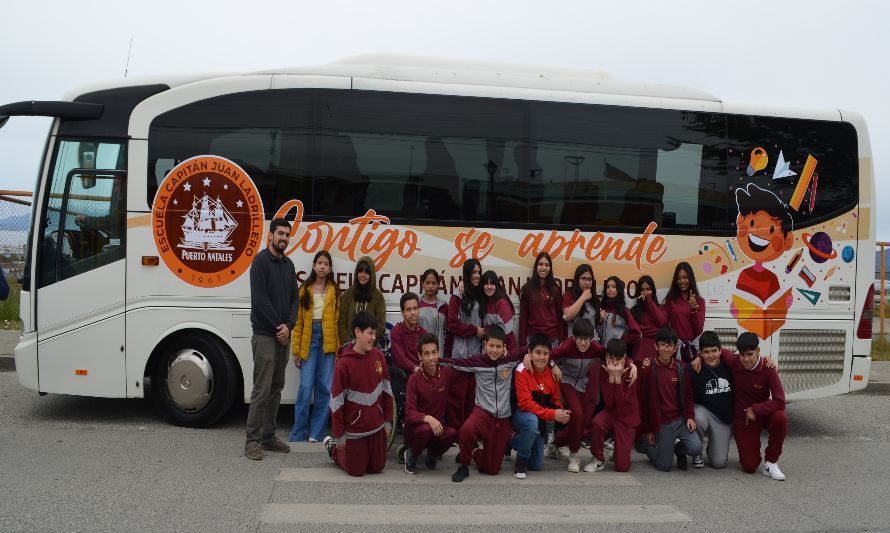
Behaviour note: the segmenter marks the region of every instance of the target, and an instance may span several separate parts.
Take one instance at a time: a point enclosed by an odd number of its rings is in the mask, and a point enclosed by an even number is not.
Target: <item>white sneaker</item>
[[[604,441],[604,449],[613,450],[614,450],[614,440],[613,438],[609,438]]]
[[[580,473],[580,457],[578,453],[570,453],[568,460],[568,464],[567,471],[573,473]]]
[[[567,446],[563,446],[556,449],[556,451],[558,459],[563,460],[567,460],[570,458],[571,454]]]
[[[604,470],[604,463],[599,461],[594,457],[584,468],[584,472],[593,472],[600,471]]]
[[[763,474],[775,480],[784,481],[786,477],[779,468],[777,464],[765,461],[762,466],[761,470]]]
[[[308,442],[313,443],[318,443],[319,441],[317,439],[310,437],[309,436]]]

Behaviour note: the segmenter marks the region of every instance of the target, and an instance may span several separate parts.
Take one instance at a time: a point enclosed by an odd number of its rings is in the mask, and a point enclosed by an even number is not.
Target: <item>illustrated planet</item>
[[[844,262],[848,263],[852,262],[855,256],[854,250],[850,245],[843,247],[842,254],[842,258]]]
[[[826,232],[817,232],[811,236],[809,233],[804,233],[802,238],[804,243],[808,249],[810,256],[815,263],[823,263],[828,260],[837,258],[837,252],[833,247],[831,238]]]

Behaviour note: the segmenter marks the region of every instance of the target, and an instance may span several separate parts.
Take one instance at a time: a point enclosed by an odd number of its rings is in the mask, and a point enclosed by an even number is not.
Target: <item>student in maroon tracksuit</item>
[[[600,343],[605,346],[613,338],[621,338],[628,346],[639,342],[641,335],[640,329],[630,310],[626,307],[625,292],[625,284],[621,279],[615,276],[610,276],[605,281],[600,306],[597,328]]]
[[[599,300],[596,291],[596,279],[592,268],[588,263],[583,263],[576,268],[573,278],[573,284],[569,290],[564,291],[562,304],[563,310],[563,320],[567,323],[568,334],[573,334],[575,321],[582,318],[586,318],[595,324],[599,313]]]
[[[642,275],[637,282],[637,294],[635,306],[631,309],[631,313],[638,325],[641,333],[641,338],[639,342],[629,346],[630,353],[634,362],[639,364],[644,358],[657,358],[657,352],[655,340],[655,335],[658,330],[666,325],[668,320],[667,314],[662,306],[658,304],[654,280],[648,275]]]
[[[693,391],[688,369],[675,356],[677,348],[677,336],[670,328],[664,327],[656,335],[656,343],[659,353],[655,361],[645,360],[640,375],[641,387],[645,387],[644,400],[641,406],[641,418],[640,433],[644,434],[643,449],[655,467],[662,471],[670,471],[675,454],[677,458],[677,465],[680,470],[686,470],[688,465],[687,455],[696,456],[701,455],[702,443],[696,431]]]
[[[465,261],[462,268],[462,286],[452,295],[448,305],[447,324],[451,349],[449,356],[456,359],[478,354],[484,350],[482,340],[486,333],[483,327],[486,310],[486,304],[481,285],[482,270],[480,262],[473,257]],[[473,374],[459,373],[453,377],[449,393],[448,416],[448,425],[459,431],[462,425],[474,408],[475,380]]]
[[[568,338],[552,350],[551,357],[562,371],[559,383],[560,395],[563,405],[573,413],[565,427],[557,433],[552,449],[547,449],[545,455],[554,458],[565,458],[559,454],[563,445],[568,447],[568,471],[574,473],[580,472],[580,460],[579,452],[584,431],[588,429],[593,413],[590,409],[596,405],[587,399],[588,371],[592,366],[599,367],[605,354],[603,347],[593,339],[595,332],[593,323],[586,316],[573,321],[573,336]]]
[[[631,375],[631,370],[628,366],[626,357],[627,345],[620,339],[611,339],[606,348],[606,361],[604,366],[591,370],[591,375],[596,369],[599,380],[599,386],[605,408],[594,417],[591,424],[591,452],[594,458],[584,468],[585,472],[594,472],[604,469],[605,457],[603,451],[605,436],[611,432],[614,436],[614,459],[616,471],[625,472],[630,469],[631,451],[634,441],[636,428],[640,421],[636,384]]]
[[[397,367],[401,369],[408,375],[412,374],[418,367],[418,343],[421,337],[428,332],[418,323],[419,312],[419,298],[414,292],[406,292],[400,299],[400,304],[403,320],[394,326],[390,333],[392,362]]]
[[[458,433],[454,428],[444,425],[448,395],[449,382],[454,372],[452,368],[439,366],[438,335],[431,333],[426,333],[419,340],[419,370],[410,376],[406,390],[404,435],[407,448],[405,455],[405,471],[409,474],[417,474],[417,460],[426,449],[425,467],[429,470],[435,469],[437,459],[457,441]]]
[[[511,398],[513,370],[527,354],[524,346],[505,356],[505,332],[498,326],[493,326],[485,339],[486,353],[462,358],[443,359],[442,363],[452,365],[456,371],[475,374],[475,408],[461,427],[459,434],[459,467],[452,477],[452,481],[461,482],[469,476],[470,461],[475,461],[480,472],[496,476],[500,471],[509,439],[512,433],[510,417],[512,412]],[[474,449],[480,439],[484,447]]]
[[[676,267],[670,289],[664,300],[664,309],[668,317],[668,324],[678,337],[679,343],[678,349],[682,362],[687,363],[696,357],[698,352],[697,345],[692,344],[704,330],[705,314],[705,301],[699,294],[694,272],[688,262],[680,262]]]
[[[385,467],[388,436],[393,424],[393,399],[386,362],[383,354],[375,347],[377,319],[363,310],[354,315],[352,322],[352,332],[356,338],[354,344],[344,350],[335,366],[330,405],[333,436],[328,436],[322,441],[332,460],[350,475],[360,477],[366,473],[379,474]]]
[[[500,326],[506,333],[505,345],[508,351],[516,349],[518,345],[513,329],[513,320],[515,313],[515,309],[504,288],[496,272],[489,270],[482,275],[481,283],[487,304],[483,328],[486,332],[494,326]]]
[[[520,293],[519,344],[526,344],[533,333],[542,333],[550,339],[552,345],[561,341],[566,336],[562,305],[562,293],[555,281],[552,269],[552,260],[549,254],[541,251],[536,257],[534,270],[530,279],[523,286]]]
[[[732,372],[735,389],[733,431],[737,446],[741,465],[745,472],[753,473],[761,463],[760,444],[760,435],[763,430],[768,431],[768,441],[765,453],[765,460],[761,469],[762,473],[776,480],[784,480],[785,476],[777,465],[786,435],[788,422],[785,410],[785,399],[783,387],[776,368],[769,368],[760,354],[759,339],[754,333],[744,332],[739,337],[737,341],[738,356],[727,356],[728,365]]]

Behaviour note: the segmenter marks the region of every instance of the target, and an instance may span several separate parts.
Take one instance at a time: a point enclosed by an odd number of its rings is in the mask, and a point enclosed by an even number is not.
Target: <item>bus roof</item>
[[[588,93],[707,102],[718,105],[724,112],[780,116],[836,121],[843,119],[837,109],[825,109],[803,108],[755,103],[727,102],[705,91],[678,86],[621,81],[602,69],[583,69],[503,63],[396,54],[367,54],[347,57],[326,65],[276,68],[250,72],[214,72],[160,76],[138,77],[102,82],[80,87],[66,93],[64,100],[71,100],[85,93],[122,87],[156,84],[163,84],[174,88],[212,79],[252,75],[322,75],[413,82],[530,89],[564,92]]]

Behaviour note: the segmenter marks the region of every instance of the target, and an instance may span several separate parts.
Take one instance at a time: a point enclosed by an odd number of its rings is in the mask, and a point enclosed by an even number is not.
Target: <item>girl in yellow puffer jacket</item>
[[[320,442],[326,434],[329,417],[329,404],[334,365],[334,355],[340,343],[337,326],[340,297],[339,290],[333,279],[331,254],[322,249],[314,256],[312,270],[299,292],[299,315],[292,334],[292,352],[296,366],[300,371],[300,382],[295,409],[295,421],[289,441],[294,442],[305,441]],[[310,407],[310,402],[314,397],[314,402]]]

